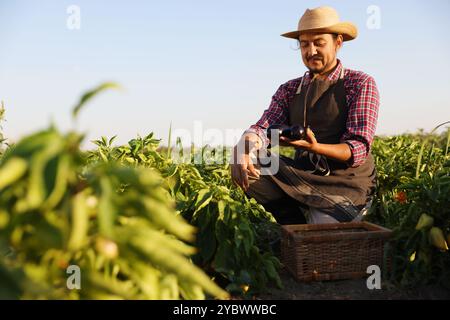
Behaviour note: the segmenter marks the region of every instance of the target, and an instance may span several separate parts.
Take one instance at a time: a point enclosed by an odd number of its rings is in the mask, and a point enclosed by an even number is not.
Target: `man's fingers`
[[[257,178],[259,178],[260,174],[259,169],[258,171],[252,163],[249,163],[248,167],[248,171],[249,171],[251,175]]]
[[[244,191],[248,191],[247,190],[249,186],[247,170],[241,170],[241,181],[243,188]]]
[[[288,138],[284,137],[280,137],[280,146],[300,147],[306,147],[311,143],[305,140],[291,140]],[[282,138],[284,139],[281,139]]]
[[[235,185],[242,188],[241,171],[240,167],[238,166],[234,166],[233,171],[234,169],[234,181]]]
[[[311,129],[309,127],[307,130],[307,134],[308,140],[312,143],[313,143],[317,141],[315,137],[315,135]]]
[[[231,179],[233,183],[237,186],[239,186],[239,180],[238,182],[239,176],[239,174],[236,169],[237,169],[237,166],[235,165],[231,165]]]
[[[231,171],[232,169],[232,182],[238,187],[239,187],[245,191],[245,189],[243,181],[243,171],[241,167],[241,165],[233,165]]]
[[[254,167],[249,158],[245,156],[241,158],[237,157],[238,162],[232,165],[232,179],[235,184],[240,187],[246,192],[249,187],[249,178],[248,180],[249,175],[259,178],[260,172]]]
[[[248,187],[248,172],[247,174],[248,168],[248,161],[245,161],[244,163],[240,165],[240,180],[242,187],[245,192]]]

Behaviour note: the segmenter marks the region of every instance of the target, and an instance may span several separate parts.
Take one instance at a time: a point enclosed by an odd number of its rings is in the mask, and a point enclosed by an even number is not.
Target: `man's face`
[[[302,58],[305,65],[312,73],[321,73],[330,69],[335,61],[337,52],[342,45],[342,35],[335,37],[331,34],[320,34],[308,33],[306,34],[302,34],[299,39]]]

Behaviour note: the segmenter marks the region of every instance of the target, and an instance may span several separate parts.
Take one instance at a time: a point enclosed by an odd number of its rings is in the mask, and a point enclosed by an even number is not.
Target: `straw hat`
[[[349,22],[341,22],[338,14],[336,10],[330,7],[323,6],[313,9],[307,9],[299,21],[298,26],[298,30],[282,34],[282,36],[289,38],[298,39],[300,35],[307,32],[328,33],[342,34],[344,41],[349,41],[355,39],[357,35],[357,27],[353,24]]]

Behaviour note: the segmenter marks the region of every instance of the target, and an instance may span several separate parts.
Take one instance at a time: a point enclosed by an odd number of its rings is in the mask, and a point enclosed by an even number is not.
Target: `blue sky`
[[[450,119],[450,44],[448,40],[450,3],[446,0],[412,1],[246,1],[165,1],[41,0],[0,0],[0,99],[5,101],[7,121],[4,125],[5,135],[13,140],[55,121],[61,129],[67,130],[73,127],[69,112],[82,92],[104,81],[116,81],[124,87],[124,91],[104,93],[82,111],[76,127],[88,133],[88,139],[118,134],[118,143],[123,143],[139,134],[144,135],[152,131],[165,141],[171,121],[174,128],[193,131],[195,121],[201,121],[203,129],[242,130],[258,120],[279,85],[304,73],[305,68],[293,41],[280,37],[281,33],[295,29],[299,18],[307,8],[330,5],[337,9],[342,19],[354,22],[359,27],[359,38],[346,44],[338,55],[346,67],[365,71],[375,78],[382,96],[377,134],[392,134],[416,131],[419,127],[430,131],[435,125]],[[77,5],[81,10],[81,30],[69,30],[66,25],[69,15],[66,11],[69,5]],[[377,5],[381,11],[380,29],[371,30],[366,27],[369,5]]]

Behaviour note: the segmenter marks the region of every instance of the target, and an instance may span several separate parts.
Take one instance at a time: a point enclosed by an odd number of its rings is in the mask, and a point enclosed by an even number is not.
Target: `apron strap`
[[[305,172],[307,172],[318,175],[327,176],[330,174],[330,168],[326,157],[306,151],[308,153],[310,162],[315,166],[314,170],[305,170]],[[317,161],[315,163],[313,159],[315,155],[317,157]]]
[[[296,94],[300,94],[302,86],[303,86],[304,80],[306,76],[306,73],[305,73],[301,80],[300,84],[297,89]]]
[[[305,171],[310,173],[324,176],[328,176],[330,173],[330,168],[326,157],[324,156],[313,153],[312,152],[304,151],[305,152],[309,155],[309,159],[310,161],[313,165],[315,169],[313,170],[305,170]],[[307,71],[302,78],[300,83],[297,89],[296,94],[300,94],[306,75],[310,73]],[[343,79],[345,74],[345,70],[342,66],[340,74],[339,79]],[[313,159],[315,155],[317,157],[317,161],[315,162],[314,163]]]

